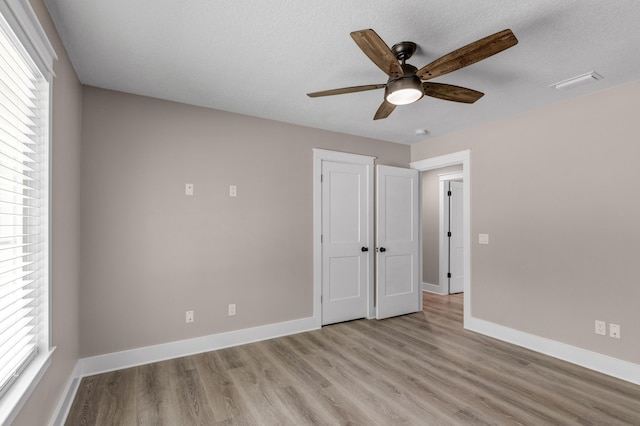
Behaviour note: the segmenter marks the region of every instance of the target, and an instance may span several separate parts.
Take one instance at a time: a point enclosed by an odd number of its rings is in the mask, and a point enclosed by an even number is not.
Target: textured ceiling
[[[640,2],[628,0],[525,0],[516,2],[509,0],[409,0],[401,1],[361,0],[347,1],[242,0],[226,1],[197,0],[45,0],[79,77],[84,84],[345,133],[409,144],[573,97],[640,79]],[[373,28],[389,46],[405,39],[419,44],[417,52],[408,62],[419,68],[437,58],[468,43],[509,27],[520,41],[518,45],[481,62],[432,80],[467,87],[484,92],[485,96],[471,106],[426,97],[414,104],[398,107],[388,119],[373,121],[372,117],[383,99],[383,90],[311,99],[305,93],[348,86],[386,82],[386,76],[358,48],[349,35],[350,31]],[[604,79],[583,87],[562,91],[551,89],[549,85],[589,71],[597,71]],[[415,136],[415,129],[427,129],[427,136]]]

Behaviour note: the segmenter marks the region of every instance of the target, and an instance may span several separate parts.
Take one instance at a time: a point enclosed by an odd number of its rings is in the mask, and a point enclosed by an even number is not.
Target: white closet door
[[[377,231],[376,296],[377,318],[380,319],[420,311],[419,258],[419,172],[415,170],[386,166],[377,166]]]

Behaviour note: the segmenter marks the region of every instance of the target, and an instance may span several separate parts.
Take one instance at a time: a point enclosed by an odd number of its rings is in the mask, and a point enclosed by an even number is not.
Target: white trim
[[[440,179],[439,184],[439,227],[438,234],[439,238],[438,242],[439,244],[439,275],[438,273],[439,282],[437,292],[440,294],[448,294],[448,284],[446,275],[448,271],[448,258],[447,247],[445,247],[445,238],[444,234],[445,220],[445,216],[449,213],[449,209],[445,207],[444,196],[445,198],[445,183],[449,181]]]
[[[424,171],[462,164],[466,160],[468,161],[470,154],[470,150],[466,150],[440,156],[417,161],[410,163],[410,168]]]
[[[322,162],[327,161],[351,164],[362,164],[367,166],[367,202],[369,206],[367,230],[369,247],[373,247],[374,241],[374,210],[373,206],[374,194],[374,175],[373,166],[377,157],[313,148],[313,256],[313,319],[316,327],[320,328],[322,324],[322,244],[321,240],[322,230],[322,186],[321,182],[322,168]],[[374,250],[369,250],[367,302],[367,319],[375,318],[376,314],[374,303]]]
[[[227,332],[145,347],[79,359],[80,369],[79,375],[82,377],[146,364],[231,347],[318,329],[313,317],[301,319]]]
[[[463,173],[461,172],[450,172],[452,173],[448,173],[438,174],[439,180],[440,182],[454,180],[463,180]]]
[[[437,294],[442,295],[446,295],[447,293],[442,292],[441,287],[440,285],[423,282],[422,285],[422,291],[425,292]]]
[[[375,161],[376,157],[335,151],[313,148],[314,159],[320,159],[326,161],[353,164],[358,164],[373,165]]]
[[[51,363],[51,357],[56,348],[54,347],[46,353],[40,353],[21,374],[20,380],[11,385],[11,389],[3,395],[0,407],[0,424],[5,425],[10,425],[21,410],[31,394],[35,389],[44,375]]]
[[[464,182],[463,189],[463,228],[464,250],[463,258],[464,260],[464,312],[463,321],[465,325],[471,320],[471,221],[471,194],[471,167],[470,163],[471,149],[457,152],[410,163],[411,168],[421,171],[431,170],[455,165],[462,164],[463,168],[462,173],[462,178]]]
[[[465,319],[465,328],[472,331],[513,344],[602,373],[636,384],[640,386],[640,365],[615,358],[556,341],[516,330],[487,321],[476,318]]]
[[[78,361],[75,366],[70,376],[64,391],[52,416],[49,423],[49,426],[60,426],[64,425],[80,384],[81,378],[80,372],[81,368],[80,360]]]
[[[321,301],[322,293],[322,243],[321,239],[322,231],[322,170],[322,157],[315,157],[316,151],[314,148],[313,173],[313,315],[315,327],[320,328],[322,325],[322,305]]]
[[[418,307],[421,312],[424,308],[424,304],[422,292],[425,292],[425,285],[431,285],[423,282],[424,278],[424,250],[422,237],[424,232],[423,227],[423,183],[422,174],[419,172],[418,183],[418,211],[419,209],[418,218],[419,216],[418,225],[419,244],[418,257],[418,266],[419,270],[418,279],[422,284],[420,289],[423,291],[419,291],[419,303]]]
[[[25,0],[0,0],[0,12],[5,18],[22,44],[25,48],[40,71],[49,82],[54,75],[53,70],[53,61],[58,59],[56,54],[33,10],[29,2]]]

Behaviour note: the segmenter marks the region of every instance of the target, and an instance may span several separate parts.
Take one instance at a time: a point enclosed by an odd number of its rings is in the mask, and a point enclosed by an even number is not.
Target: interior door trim
[[[464,278],[464,307],[463,322],[465,329],[472,322],[471,311],[472,313],[471,298],[472,287],[471,282],[471,227],[470,223],[471,217],[470,213],[471,201],[471,177],[470,162],[471,150],[465,150],[444,155],[413,162],[409,163],[411,168],[421,171],[431,170],[461,164],[463,168],[462,172],[464,185],[463,186],[463,224],[464,252],[463,259],[465,275]],[[422,253],[420,253],[420,274],[422,274]],[[422,250],[422,240],[420,246]]]

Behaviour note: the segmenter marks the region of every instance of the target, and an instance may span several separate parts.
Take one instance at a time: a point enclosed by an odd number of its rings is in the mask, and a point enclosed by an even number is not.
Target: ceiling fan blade
[[[423,86],[425,95],[445,100],[464,103],[472,104],[482,97],[484,93],[470,89],[453,85],[427,82],[423,82]]]
[[[366,85],[349,87],[334,89],[324,91],[309,93],[306,95],[313,98],[318,97],[336,95],[365,91],[383,88],[387,85],[384,84],[376,84],[372,85]]]
[[[418,70],[416,74],[422,80],[428,80],[451,72],[470,65],[487,58],[517,44],[518,40],[510,29],[505,30],[476,41],[447,54]]]
[[[380,106],[376,112],[374,118],[374,120],[383,119],[388,117],[394,110],[396,106],[396,105],[390,103],[385,100]]]
[[[391,78],[399,78],[405,74],[397,59],[390,49],[374,30],[370,29],[351,32],[351,36],[356,43],[365,54],[384,72]]]

